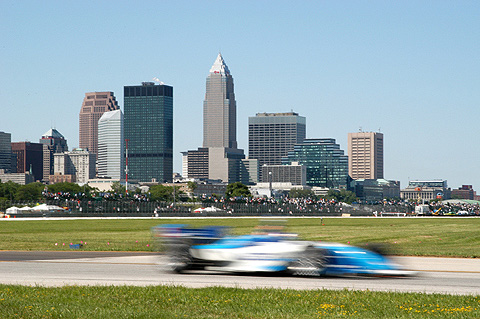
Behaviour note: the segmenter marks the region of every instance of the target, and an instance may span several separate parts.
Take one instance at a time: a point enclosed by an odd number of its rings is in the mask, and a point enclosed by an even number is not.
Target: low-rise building
[[[447,185],[447,180],[430,180],[428,181],[409,181],[409,185],[404,189],[400,191],[400,198],[404,200],[419,201],[429,201],[437,199],[451,199],[451,189]]]
[[[120,179],[99,178],[98,178],[94,179],[89,179],[88,182],[88,186],[98,189],[101,192],[111,192],[112,190],[112,186],[115,182],[119,183],[123,186],[125,186],[125,181],[122,182]],[[129,190],[132,190],[130,186],[129,184]],[[134,187],[133,190],[135,189]]]
[[[288,165],[268,165],[266,164],[262,166],[262,183],[290,183],[293,185],[306,186],[306,167],[303,165],[301,165],[297,162],[293,162]]]
[[[257,159],[252,159],[246,158],[248,159],[242,159],[240,164],[240,182],[245,183],[243,184],[250,185],[255,184],[259,182],[259,164]]]
[[[65,174],[58,173],[56,173],[52,175],[49,175],[49,184],[64,183],[62,182],[70,183],[74,183],[76,182],[75,175],[69,174],[63,175]]]
[[[452,190],[451,195],[452,198],[459,199],[465,199],[474,200],[476,196],[476,193],[474,189],[473,191],[473,186],[471,185],[463,185],[457,189]]]
[[[400,198],[400,182],[391,180],[379,179],[358,179],[353,182],[356,196],[361,200],[368,201],[380,201],[384,199]]]
[[[216,196],[224,197],[226,192],[227,184],[228,183],[225,183],[220,180],[200,180],[196,182],[197,186],[193,192],[194,196],[199,197],[205,196],[209,197],[213,195],[218,195]]]
[[[290,182],[286,182],[264,183],[263,182],[249,187],[249,189],[253,197],[278,197],[287,195],[292,189],[300,189],[302,190],[307,189],[311,189],[311,187],[304,185],[294,185]]]
[[[4,169],[0,169],[0,182],[5,183],[9,181],[22,185],[26,185],[27,184],[32,183],[35,181],[34,176],[29,173],[30,172],[20,173],[9,173]]]

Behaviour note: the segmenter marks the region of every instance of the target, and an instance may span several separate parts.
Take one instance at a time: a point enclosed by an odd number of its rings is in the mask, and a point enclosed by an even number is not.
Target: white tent
[[[40,211],[57,212],[62,212],[66,210],[58,206],[52,205],[42,204],[32,208],[33,211]]]
[[[6,211],[6,213],[7,215],[16,214],[21,211],[20,210],[18,207],[13,206],[9,208]]]

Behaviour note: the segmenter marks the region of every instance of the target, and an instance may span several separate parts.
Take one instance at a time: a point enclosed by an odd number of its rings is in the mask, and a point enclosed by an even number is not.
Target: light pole
[[[126,147],[126,153],[125,151],[126,157],[126,165],[125,169],[126,177],[126,195],[128,198],[128,143],[129,139],[125,139]]]
[[[272,191],[272,173],[270,170],[268,174],[269,176],[269,186],[270,198],[273,197],[272,194],[273,196]]]

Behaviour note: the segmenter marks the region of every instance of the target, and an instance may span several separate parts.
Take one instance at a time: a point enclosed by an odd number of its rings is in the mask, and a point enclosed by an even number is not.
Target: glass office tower
[[[144,82],[139,86],[124,86],[124,137],[128,142],[128,176],[129,180],[135,180],[141,182],[150,182],[153,180],[159,182],[172,181],[173,165],[173,87],[166,85],[156,85],[152,82]]]
[[[335,139],[327,138],[321,138],[319,139],[306,139],[301,143],[295,145],[293,150],[288,153],[288,157],[282,159],[282,163],[287,165],[293,162],[299,162],[299,164],[306,166],[306,185],[313,186],[333,188],[347,188],[349,180],[348,173],[348,156],[344,155],[344,151],[340,149],[340,145],[336,144]]]
[[[0,131],[0,169],[4,169],[5,170],[10,171],[12,167],[12,156],[11,137],[11,133],[7,133],[2,131]]]

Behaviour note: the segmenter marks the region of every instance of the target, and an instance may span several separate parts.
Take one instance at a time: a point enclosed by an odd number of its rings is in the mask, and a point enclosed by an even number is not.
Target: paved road
[[[155,285],[181,285],[189,287],[223,286],[249,288],[264,287],[302,289],[366,289],[380,291],[400,291],[480,295],[480,259],[475,259],[398,257],[398,261],[410,269],[419,271],[419,276],[411,278],[314,278],[261,276],[242,276],[203,272],[187,274],[174,274],[162,270],[162,257],[154,254],[142,253],[82,252],[22,252],[0,251],[0,283],[12,284],[54,286],[71,285],[134,285],[138,286]]]

